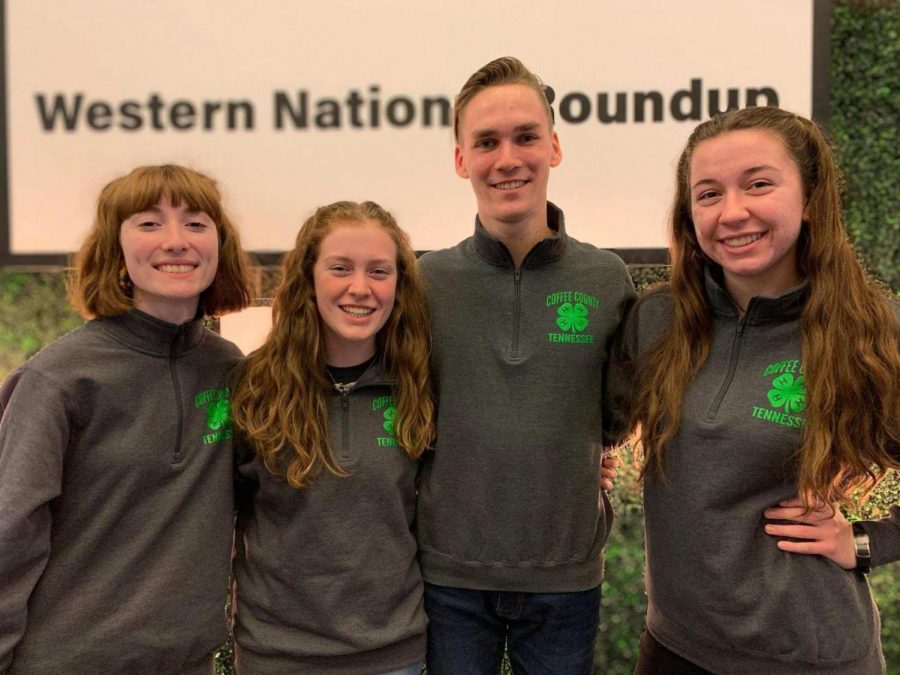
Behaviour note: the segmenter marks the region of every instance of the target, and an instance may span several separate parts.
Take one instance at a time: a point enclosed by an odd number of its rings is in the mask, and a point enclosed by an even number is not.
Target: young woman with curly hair
[[[239,494],[235,634],[238,670],[247,673],[418,673],[424,659],[426,622],[423,607],[423,587],[412,529],[415,511],[417,459],[432,441],[434,411],[428,379],[429,330],[421,283],[410,242],[391,215],[375,203],[338,202],[318,209],[303,225],[293,250],[286,255],[273,304],[273,326],[266,343],[243,362],[234,378],[233,411],[239,434]]]
[[[671,279],[639,300],[626,323],[618,362],[620,406],[630,410],[631,429],[638,429],[643,460],[649,608],[636,672],[821,673],[878,673],[884,669],[877,612],[864,574],[871,567],[900,559],[900,510],[895,506],[887,519],[850,524],[837,508],[865,494],[899,461],[900,409],[897,305],[869,281],[853,254],[840,219],[839,174],[828,144],[815,122],[776,108],[751,108],[725,113],[696,127],[678,163],[676,195],[672,214]]]

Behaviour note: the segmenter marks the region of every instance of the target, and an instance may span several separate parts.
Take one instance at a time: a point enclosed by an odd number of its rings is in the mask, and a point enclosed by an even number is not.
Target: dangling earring
[[[133,289],[133,285],[127,271],[127,268],[123,267],[119,273],[118,285],[123,291],[127,296],[131,297]]]

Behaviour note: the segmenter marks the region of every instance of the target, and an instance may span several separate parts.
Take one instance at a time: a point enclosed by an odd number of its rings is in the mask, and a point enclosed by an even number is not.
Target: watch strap
[[[859,572],[863,574],[868,574],[871,570],[871,558],[870,541],[869,536],[860,523],[853,523],[852,527],[854,538],[856,561],[856,566],[855,571]]]

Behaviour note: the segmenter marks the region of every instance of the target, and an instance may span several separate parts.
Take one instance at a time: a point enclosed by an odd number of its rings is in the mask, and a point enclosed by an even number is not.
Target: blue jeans
[[[428,627],[427,670],[429,675],[496,675],[499,671],[505,644],[515,675],[591,675],[594,649],[600,617],[600,588],[570,593],[531,593],[484,591],[439,586],[425,583],[425,608],[429,621]]]
[[[383,675],[420,675],[422,668],[422,664],[415,664],[413,665],[381,674]]]

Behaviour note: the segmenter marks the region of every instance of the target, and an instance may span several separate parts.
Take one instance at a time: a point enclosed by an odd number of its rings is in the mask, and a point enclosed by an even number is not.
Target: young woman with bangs
[[[245,307],[251,298],[246,262],[236,229],[222,208],[220,193],[213,179],[183,166],[143,166],[109,183],[101,192],[92,229],[76,257],[70,299],[88,323],[45,348],[7,378],[0,393],[0,673],[161,672],[210,673],[214,652],[227,638],[222,608],[229,572],[233,514],[231,434],[226,376],[240,358],[240,350],[205,327],[201,319]]]
[[[865,575],[871,567],[900,560],[900,508],[895,506],[884,520],[849,523],[837,508],[864,496],[889,470],[900,466],[900,413],[897,303],[868,281],[849,244],[841,222],[838,171],[828,144],[815,122],[776,108],[750,108],[723,114],[696,127],[678,163],[676,196],[672,214],[671,281],[643,296],[628,318],[611,382],[620,384],[617,399],[639,434],[645,500],[648,612],[636,673],[880,673],[886,669],[880,643],[878,614]]]
[[[410,242],[390,214],[375,203],[338,202],[318,209],[304,224],[282,266],[282,280],[273,301],[273,327],[265,344],[245,359],[234,377],[233,410],[238,431],[237,452],[238,491],[237,552],[234,564],[236,668],[242,673],[398,673],[418,675],[424,660],[426,619],[423,608],[423,587],[412,529],[415,511],[417,459],[432,441],[434,411],[428,379],[429,329],[421,283]]]

